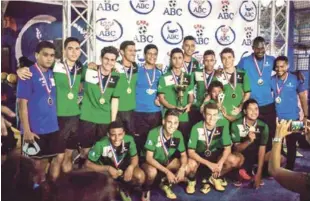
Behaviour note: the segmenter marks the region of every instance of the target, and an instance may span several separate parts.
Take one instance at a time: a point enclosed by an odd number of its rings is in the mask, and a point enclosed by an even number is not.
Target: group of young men
[[[276,118],[299,120],[298,95],[306,119],[307,118],[306,87],[304,83],[288,71],[288,59],[282,55],[276,59],[265,54],[265,41],[261,36],[253,40],[253,54],[244,58],[235,66],[235,56],[232,48],[224,48],[219,55],[224,68],[214,69],[217,57],[212,49],[204,52],[202,64],[192,57],[195,50],[195,38],[191,36],[184,37],[182,49],[174,48],[170,53],[170,63],[165,74],[156,64],[159,48],[153,44],[148,44],[144,49],[145,63],[140,66],[135,63],[136,54],[135,43],[131,41],[125,41],[120,45],[119,52],[114,46],[104,47],[101,52],[101,66],[91,63],[83,67],[78,60],[81,53],[80,42],[71,36],[64,41],[64,61],[55,61],[55,48],[52,43],[45,41],[39,43],[36,50],[36,62],[32,67],[19,69],[17,73],[19,77],[17,90],[17,94],[23,141],[23,153],[33,158],[42,171],[40,181],[44,181],[46,166],[50,160],[49,175],[52,180],[56,180],[61,171],[65,173],[72,170],[72,153],[75,148],[80,150],[79,161],[84,163],[84,167],[93,171],[106,172],[119,182],[120,194],[123,200],[131,200],[128,190],[132,187],[139,187],[142,191],[141,200],[150,200],[150,190],[156,181],[169,199],[177,199],[176,194],[172,190],[172,185],[181,182],[187,182],[186,193],[195,194],[197,178],[202,178],[201,192],[207,194],[212,186],[219,191],[224,191],[227,181],[223,176],[230,172],[237,176],[235,184],[240,185],[240,179],[251,180],[256,188],[263,184],[262,178],[265,160],[267,161],[275,131]],[[297,135],[287,136],[288,155],[288,168],[292,169],[295,164]],[[82,89],[84,97],[79,105],[78,95]],[[117,60],[120,52],[122,59]]]

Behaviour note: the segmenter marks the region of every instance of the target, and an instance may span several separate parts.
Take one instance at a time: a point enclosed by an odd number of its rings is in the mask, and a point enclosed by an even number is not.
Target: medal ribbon
[[[154,67],[152,76],[152,80],[151,80],[146,68],[144,66],[144,71],[147,77],[148,82],[149,86],[150,90],[151,89],[153,84],[155,80],[155,67]]]
[[[236,69],[232,75],[233,77],[233,85],[228,78],[227,74],[226,73],[224,69],[223,71],[224,75],[229,84],[234,91],[235,91],[236,86],[237,82],[237,74]]]
[[[118,167],[121,163],[123,161],[124,157],[122,157],[119,161],[117,158],[116,152],[115,152],[113,147],[111,143],[110,142],[111,151],[112,149],[113,160],[115,167],[118,168]],[[124,139],[122,142],[122,150],[124,150]]]
[[[246,123],[246,119],[244,116],[243,121],[243,125],[245,130],[249,129],[250,128]],[[255,128],[256,128],[257,122],[257,120],[256,120],[253,126]]]
[[[98,72],[99,84],[100,89],[101,93],[102,96],[105,92],[109,83],[111,77],[111,73],[110,72],[107,80],[105,84],[105,86],[103,86],[102,78],[101,67],[98,68],[100,69],[96,72]]]
[[[76,79],[77,72],[77,68],[76,63],[73,68],[74,68],[74,73],[73,82],[71,78],[69,66],[68,66],[66,61],[65,60],[64,64],[66,72],[67,78],[68,78],[68,82],[70,90],[72,90],[73,87]]]
[[[163,127],[161,127],[160,130],[160,140],[165,154],[167,158],[168,160],[169,158],[169,153],[168,149],[165,145],[164,138]]]
[[[276,77],[276,82],[277,92],[278,96],[279,96],[288,78],[288,72],[285,79],[284,79],[282,84],[280,88],[278,82],[278,77]]]
[[[264,61],[263,65],[262,70],[260,68],[256,59],[254,55],[253,54],[253,58],[255,65],[255,66],[260,78],[262,77],[264,69],[264,66],[266,61],[266,57],[264,54],[264,59],[263,63]]]
[[[48,85],[48,83],[43,73],[37,64],[36,62],[35,65],[36,68],[39,72],[41,76],[45,83],[45,87],[46,91],[47,92],[49,97],[50,97],[52,85],[50,88]]]
[[[206,127],[204,123],[204,129],[206,142],[207,150],[209,150],[209,148],[212,142],[214,136],[215,130],[216,132],[216,127],[212,130],[210,136],[208,136],[207,128]]]
[[[180,80],[178,81],[176,76],[174,72],[172,71],[174,70],[171,70],[172,74],[174,80],[176,85],[178,85],[180,82]],[[181,79],[181,78],[180,77],[180,79]]]
[[[190,61],[188,66],[187,67],[186,62],[183,62],[183,66],[185,70],[185,71],[187,74],[191,74],[192,72],[193,67],[192,62],[193,64],[192,60]],[[189,71],[188,69],[189,67]]]
[[[129,76],[127,72],[127,71],[124,66],[122,66],[126,76],[127,84],[128,82],[129,86],[132,78],[133,70],[133,66],[130,67],[130,71]]]
[[[203,69],[203,75],[205,87],[206,91],[210,85],[210,83],[211,83],[215,73],[215,71],[213,71],[211,75],[209,75],[208,79],[210,80],[208,81],[207,81],[205,69]]]

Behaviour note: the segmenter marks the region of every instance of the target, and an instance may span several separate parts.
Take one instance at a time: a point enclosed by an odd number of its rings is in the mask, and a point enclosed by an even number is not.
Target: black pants
[[[133,111],[118,111],[117,116],[117,120],[122,122],[123,123],[126,134],[128,134],[133,135],[135,131],[134,132],[133,115]]]
[[[185,147],[187,147],[188,141],[190,136],[191,128],[190,122],[179,122],[179,126],[178,129],[182,134],[184,139]]]
[[[203,120],[204,119],[203,116],[200,111],[200,108],[194,107],[192,107],[189,113],[189,119],[191,127],[192,127],[197,123]]]
[[[296,157],[297,147],[296,142],[303,137],[302,136],[300,133],[295,133],[297,134],[291,134],[287,136],[286,136],[287,154],[287,162],[286,169],[293,170],[294,168]]]
[[[133,116],[134,118],[134,124],[135,136],[134,136],[137,148],[138,153],[140,153],[140,152],[143,148],[147,138],[147,136],[150,130],[161,125],[162,121],[162,117],[161,112],[154,112],[150,113],[142,112],[134,112]]]
[[[260,119],[265,123],[268,125],[269,129],[269,135],[268,142],[266,148],[266,152],[270,151],[272,148],[272,139],[273,139],[275,135],[276,125],[276,117],[275,104],[273,103],[271,104],[259,107],[259,119]]]

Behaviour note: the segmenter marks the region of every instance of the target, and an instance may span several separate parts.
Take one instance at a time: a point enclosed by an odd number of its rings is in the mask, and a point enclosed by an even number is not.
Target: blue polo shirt
[[[297,98],[298,94],[308,89],[305,83],[300,81],[296,76],[290,73],[289,74],[287,80],[282,89],[280,95],[281,101],[280,103],[276,103],[276,109],[277,115],[279,119],[283,119],[290,120],[290,119],[295,120],[299,119],[299,113],[298,100]],[[274,94],[274,98],[275,100],[277,96],[278,98],[277,89],[277,82],[276,75],[272,77],[271,86]],[[281,87],[283,83],[283,80],[279,79],[278,78],[279,87]]]
[[[155,69],[155,80],[151,88],[153,91],[154,89],[153,94],[149,95],[150,94],[147,94],[146,90],[150,88],[149,85],[146,73],[144,67],[140,66],[138,68],[138,74],[136,86],[136,107],[135,111],[138,112],[144,112],[149,113],[158,112],[162,110],[159,106],[155,105],[155,100],[157,96],[157,89],[159,81],[159,79],[161,75],[161,71],[156,68]],[[153,69],[149,69],[147,70],[146,70],[150,78],[150,80],[152,80],[153,74]]]
[[[47,81],[48,85],[51,89],[51,97],[54,103],[51,105],[48,104],[48,100],[49,96],[45,88],[45,84],[39,72],[34,65],[29,68],[32,73],[31,79],[25,80],[18,79],[17,92],[17,98],[24,99],[28,99],[28,118],[31,131],[35,133],[40,135],[47,134],[57,131],[59,129],[58,125],[56,107],[56,91],[54,79],[52,70],[50,68],[47,72],[43,72],[44,77]],[[21,133],[24,133],[23,129],[21,124]]]
[[[259,85],[258,82],[259,78],[260,78],[258,73],[256,67],[253,56],[254,56],[254,54],[250,54],[252,55],[245,57],[241,58],[241,59],[238,65],[238,68],[244,70],[247,74],[250,80],[251,90],[251,98],[256,100],[258,102],[259,106],[264,106],[270,104],[274,102],[273,99],[270,86],[271,80],[271,76],[273,68],[273,64],[275,59],[273,56],[270,56],[266,55],[265,65],[264,63],[264,59],[260,60],[257,60],[258,65],[262,71],[263,67],[264,68],[262,76],[263,81],[264,81],[263,85]]]

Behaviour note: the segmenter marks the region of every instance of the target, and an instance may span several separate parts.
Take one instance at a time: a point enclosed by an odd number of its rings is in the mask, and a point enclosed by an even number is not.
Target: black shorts
[[[199,155],[204,159],[209,161],[213,163],[217,163],[222,155],[224,150],[222,149],[218,149],[220,150],[215,150],[217,151],[212,152],[211,156],[207,157],[203,154],[205,153],[200,153]],[[200,176],[209,177],[211,174],[211,170],[209,168],[204,165],[200,164],[199,168],[197,172],[198,172]]]
[[[118,111],[117,116],[117,121],[121,121],[123,123],[126,134],[134,135],[135,132],[134,127],[134,111]]]
[[[89,148],[93,146],[96,142],[102,138],[102,137],[107,136],[108,130],[108,124],[98,124],[82,120],[80,120],[79,125],[78,136],[79,134],[79,143],[82,148]]]
[[[63,147],[59,146],[61,139],[59,136],[59,132],[58,131],[46,134],[41,134],[39,135],[40,139],[35,139],[35,143],[31,144],[29,143],[25,143],[23,139],[23,134],[22,137],[22,154],[31,158],[38,159],[52,157],[56,156],[58,154],[63,153]]]
[[[78,138],[77,131],[79,123],[79,115],[75,116],[61,117],[58,117],[58,121],[60,137],[62,138],[62,141],[64,149],[69,149],[74,150],[72,149],[77,149],[78,143]]]
[[[16,146],[17,140],[18,139],[15,139],[13,131],[9,128],[7,128],[8,130],[8,135],[6,136],[1,136],[1,155],[5,155],[12,151]]]

